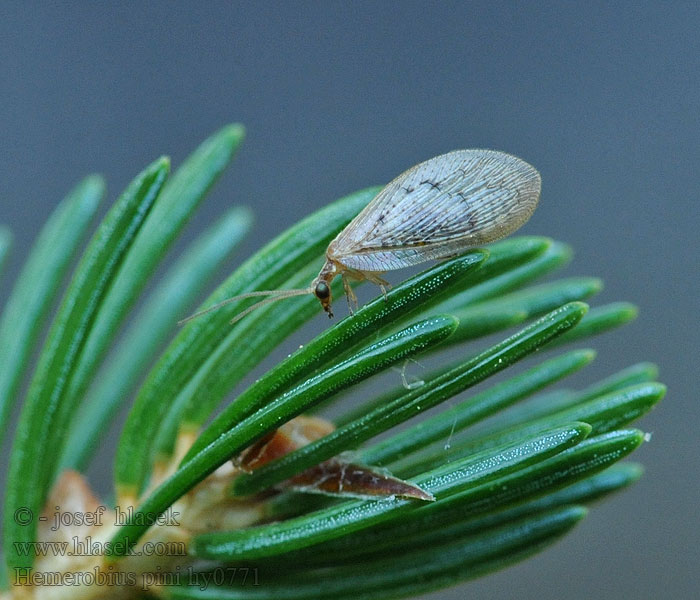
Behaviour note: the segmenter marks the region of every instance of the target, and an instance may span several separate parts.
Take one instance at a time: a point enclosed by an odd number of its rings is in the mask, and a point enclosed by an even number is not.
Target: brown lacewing
[[[315,294],[327,314],[332,317],[330,284],[337,275],[341,276],[350,309],[357,306],[357,300],[348,280],[367,280],[380,286],[383,294],[391,286],[380,276],[385,272],[415,265],[430,260],[439,260],[457,255],[472,247],[488,243],[511,234],[529,219],[538,202],[542,181],[537,170],[521,159],[500,151],[469,149],[455,151],[432,158],[407,170],[382,189],[372,201],[347,225],[329,245],[326,251],[326,261],[317,276],[306,289],[260,291],[245,293],[229,299],[185,319],[182,323],[234,301],[257,296],[270,296],[239,313],[230,323],[235,322],[257,308],[274,301],[298,295]]]

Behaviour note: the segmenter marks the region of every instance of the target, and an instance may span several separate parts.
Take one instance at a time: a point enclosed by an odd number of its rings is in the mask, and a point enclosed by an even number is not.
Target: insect
[[[236,296],[189,317],[180,323],[214,310],[227,303],[250,297],[271,296],[252,305],[234,317],[232,324],[257,308],[274,301],[294,296],[314,294],[330,317],[332,300],[330,284],[340,274],[351,311],[357,307],[357,299],[350,285],[350,280],[366,280],[378,285],[384,294],[390,286],[381,276],[386,271],[400,269],[431,260],[440,260],[461,254],[469,248],[491,242],[511,234],[529,219],[537,205],[541,188],[541,179],[537,170],[526,162],[510,154],[491,150],[469,149],[454,151],[432,158],[409,169],[390,182],[331,242],[326,251],[326,260],[317,277],[305,289],[257,291]]]

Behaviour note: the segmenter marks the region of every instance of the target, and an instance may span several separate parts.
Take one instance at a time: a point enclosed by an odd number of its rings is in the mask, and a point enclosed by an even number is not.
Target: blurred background
[[[700,6],[697,2],[578,3],[474,2],[415,3],[218,2],[191,4],[167,2],[34,5],[8,1],[0,6],[0,222],[12,228],[16,243],[0,293],[1,301],[45,218],[68,189],[87,173],[101,172],[108,182],[110,203],[140,169],[160,154],[170,154],[175,166],[210,133],[232,120],[246,124],[248,135],[240,153],[185,231],[185,242],[235,202],[253,206],[257,225],[237,258],[243,258],[308,213],[358,188],[384,183],[419,161],[456,148],[491,147],[520,155],[539,169],[544,180],[541,204],[523,233],[547,235],[571,244],[577,255],[565,274],[598,275],[607,285],[596,303],[626,299],[640,306],[640,318],[625,329],[590,342],[600,354],[578,382],[590,382],[641,360],[657,362],[670,393],[640,426],[654,435],[634,456],[648,472],[637,485],[597,507],[571,535],[544,553],[500,573],[425,598],[636,598],[697,598],[699,469],[697,367],[700,282],[698,194],[700,151]],[[111,449],[105,452],[102,473],[111,466]],[[320,316],[313,327],[328,325]]]

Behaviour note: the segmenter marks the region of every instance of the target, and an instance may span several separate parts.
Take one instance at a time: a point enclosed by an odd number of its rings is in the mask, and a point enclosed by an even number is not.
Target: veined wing
[[[487,243],[509,235],[529,219],[538,202],[541,186],[540,174],[530,165],[517,157],[502,152],[487,150],[458,150],[431,159],[417,165],[400,175],[385,187],[367,206],[328,246],[328,257],[350,268],[365,271],[387,271],[457,254],[469,247]]]

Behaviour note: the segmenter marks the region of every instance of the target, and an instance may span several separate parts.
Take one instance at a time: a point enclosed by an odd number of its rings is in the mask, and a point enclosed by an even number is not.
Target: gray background
[[[697,3],[224,3],[120,3],[108,5],[2,3],[0,18],[0,221],[12,227],[18,244],[7,273],[12,277],[48,212],[76,180],[94,170],[107,176],[111,199],[145,163],[165,152],[177,163],[208,134],[230,120],[245,122],[249,133],[241,154],[186,231],[190,237],[233,202],[253,205],[259,221],[241,256],[249,253],[307,213],[350,191],[387,180],[422,159],[460,147],[500,148],[524,157],[542,172],[544,184],[541,206],[523,232],[548,235],[572,243],[577,255],[567,273],[601,275],[607,284],[598,302],[627,299],[641,306],[641,317],[625,330],[593,341],[600,357],[579,382],[591,381],[642,359],[657,362],[670,393],[642,425],[654,438],[634,455],[648,467],[641,483],[594,510],[572,535],[549,551],[511,569],[430,598],[697,598],[698,530],[697,374],[698,224],[697,196],[700,155],[700,11]]]

